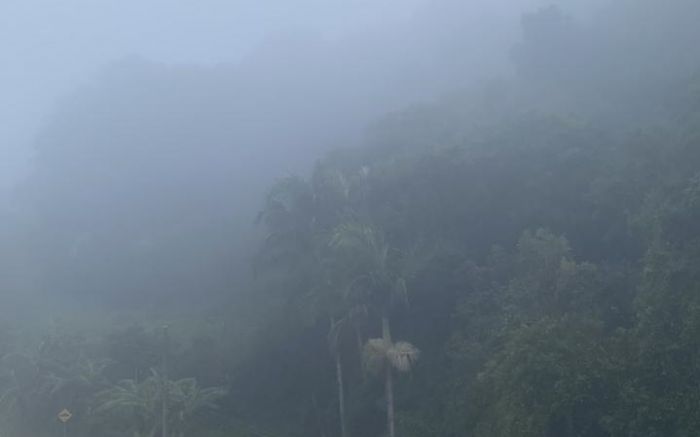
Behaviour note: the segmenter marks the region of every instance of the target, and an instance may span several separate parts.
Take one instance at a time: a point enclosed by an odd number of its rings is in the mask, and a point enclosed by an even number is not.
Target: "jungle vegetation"
[[[160,309],[135,310],[116,325],[97,315],[77,322],[69,318],[33,327],[9,321],[0,330],[0,436],[58,436],[63,430],[55,415],[64,407],[74,413],[67,427],[70,436],[143,437],[168,436],[257,437],[678,437],[700,435],[700,61],[695,34],[669,42],[658,35],[682,25],[684,16],[700,8],[686,2],[675,17],[657,15],[658,38],[613,17],[599,27],[578,26],[561,8],[542,8],[523,17],[521,42],[512,49],[513,78],[491,80],[383,116],[372,123],[362,144],[332,150],[310,165],[310,171],[272,180],[251,227],[256,241],[246,249],[247,277],[226,283],[226,264],[202,263],[202,270],[222,269],[219,285],[197,293],[197,308],[168,299],[167,285],[182,286],[176,271],[154,300],[170,302]],[[226,246],[226,239],[190,233],[185,241],[155,233],[161,225],[157,216],[144,227],[155,236],[148,244],[184,264],[198,262],[202,243]],[[136,254],[110,253],[111,261],[140,263]],[[119,269],[95,272],[102,278],[119,278]],[[628,48],[644,34],[646,43]],[[99,288],[99,276],[89,286]]]

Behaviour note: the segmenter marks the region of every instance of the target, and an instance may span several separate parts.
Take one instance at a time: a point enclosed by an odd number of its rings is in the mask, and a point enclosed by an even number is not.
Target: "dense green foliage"
[[[70,435],[155,436],[160,430],[163,393],[167,393],[167,420],[171,435],[252,436],[376,436],[388,434],[403,437],[680,437],[700,434],[700,90],[693,73],[654,74],[611,87],[619,62],[580,29],[572,29],[558,10],[546,9],[524,20],[525,38],[513,52],[520,76],[389,115],[371,127],[366,145],[337,151],[321,159],[308,177],[286,177],[272,185],[257,220],[265,235],[252,259],[254,278],[220,309],[172,321],[172,345],[161,336],[157,313],[104,334],[105,326],[83,337],[60,323],[34,343],[29,334],[8,328],[0,330],[0,434],[41,436],[57,432],[56,413],[66,406],[74,412]],[[554,72],[543,52],[574,47],[599,59],[594,74],[581,74],[580,59],[560,57],[555,81],[541,72]]]

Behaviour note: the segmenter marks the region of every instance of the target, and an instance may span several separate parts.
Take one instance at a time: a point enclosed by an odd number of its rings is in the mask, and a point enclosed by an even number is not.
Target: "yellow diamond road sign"
[[[57,417],[61,422],[66,423],[71,419],[72,415],[72,414],[69,410],[65,409],[62,410],[62,411],[58,413]]]

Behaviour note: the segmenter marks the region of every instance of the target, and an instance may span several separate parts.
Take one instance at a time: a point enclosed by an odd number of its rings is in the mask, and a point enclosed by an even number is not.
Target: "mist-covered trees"
[[[118,139],[96,129],[89,136],[116,155],[94,156],[100,167],[84,166],[58,150],[47,150],[88,174],[95,185],[83,186],[67,174],[53,174],[49,164],[32,189],[67,189],[70,208],[57,215],[68,223],[64,240],[50,242],[57,254],[74,253],[62,262],[80,266],[80,296],[94,294],[129,300],[145,291],[151,305],[92,321],[78,309],[69,329],[0,329],[0,434],[43,436],[56,434],[56,412],[68,407],[75,415],[69,425],[72,435],[154,436],[165,424],[171,436],[302,437],[681,437],[700,434],[700,98],[695,54],[677,62],[698,29],[687,29],[677,46],[659,37],[629,53],[629,40],[646,33],[640,21],[623,31],[626,2],[618,2],[600,21],[580,22],[555,6],[535,11],[523,18],[523,40],[511,52],[518,75],[386,115],[369,127],[366,143],[325,154],[307,175],[287,176],[271,184],[258,213],[256,248],[231,248],[225,228],[243,225],[228,214],[207,215],[240,178],[221,167],[192,184],[154,150],[126,147],[122,156],[104,142]],[[668,7],[648,5],[642,17],[658,17],[664,30],[698,15],[698,6],[678,0]],[[154,328],[165,318],[174,327],[168,379],[158,372],[164,348]],[[108,191],[138,193],[135,219],[118,214],[124,205],[100,196]],[[215,254],[234,252],[251,262],[250,277],[230,279],[231,266]],[[81,225],[75,210],[85,198],[104,220]],[[190,211],[186,193],[170,189],[193,186],[205,209]],[[113,164],[139,171],[137,179],[122,180]],[[162,172],[164,178],[153,182],[142,164]],[[57,129],[54,133],[69,144],[76,132]],[[104,284],[105,278],[119,278],[125,270],[143,274]],[[55,286],[67,289],[77,279],[67,274]],[[202,162],[180,162],[185,168],[206,169]],[[49,262],[53,275],[72,271]],[[219,182],[213,195],[207,188],[208,178]],[[64,177],[72,184],[53,186]]]
[[[408,306],[399,309],[386,294],[359,295],[372,309],[391,308],[391,328],[415,345],[406,347],[406,357],[413,356],[413,347],[422,351],[410,378],[396,380],[397,436],[584,436],[685,435],[697,432],[695,417],[695,330],[695,199],[698,158],[696,109],[693,104],[694,79],[672,85],[684,97],[665,107],[666,115],[650,122],[646,108],[637,112],[617,95],[610,98],[640,117],[644,127],[601,122],[589,112],[596,95],[585,101],[579,114],[560,115],[561,102],[537,102],[537,110],[526,110],[528,101],[497,94],[476,94],[393,115],[374,127],[372,147],[330,155],[321,165],[342,174],[354,193],[362,193],[337,221],[341,226],[327,225],[319,235],[340,231],[331,241],[338,247],[351,248],[342,264],[346,271],[364,272],[354,284],[360,290],[406,290]],[[350,373],[349,405],[351,429],[360,435],[379,435],[383,429],[376,411],[366,406],[386,398],[359,370]],[[393,287],[395,277],[381,267],[401,265],[401,256],[418,247],[421,267],[405,279],[405,287]],[[384,364],[391,347],[378,338],[367,342],[367,355]],[[322,197],[312,195],[315,211],[324,210]],[[378,321],[369,319],[369,334],[382,328]],[[547,19],[559,19],[549,10]],[[668,81],[656,90],[668,90]]]
[[[154,369],[151,376],[142,381],[124,380],[96,395],[93,413],[111,423],[112,428],[133,431],[137,436],[154,437],[162,430],[164,420],[167,425],[167,432],[175,436],[185,436],[187,432],[194,433],[192,421],[195,415],[205,410],[217,408],[217,402],[227,393],[222,387],[200,388],[194,378],[186,378],[175,381],[168,379]]]

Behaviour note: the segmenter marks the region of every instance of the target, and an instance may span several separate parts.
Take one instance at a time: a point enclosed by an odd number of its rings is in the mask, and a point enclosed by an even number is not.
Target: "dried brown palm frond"
[[[401,372],[409,372],[418,359],[420,354],[420,350],[410,343],[406,342],[399,342],[392,344],[386,353],[388,361],[395,368]]]
[[[381,338],[369,339],[364,347],[363,355],[365,367],[372,372],[378,373],[384,369],[387,364],[401,372],[407,372],[411,370],[420,356],[420,350],[410,343],[401,341],[396,343],[390,343]]]

